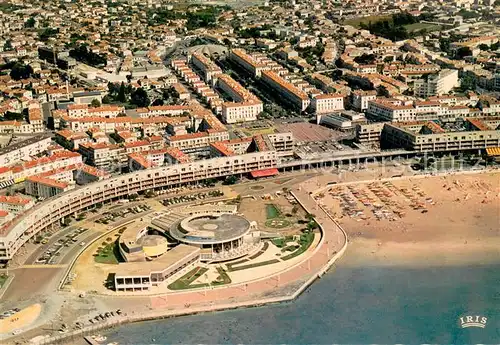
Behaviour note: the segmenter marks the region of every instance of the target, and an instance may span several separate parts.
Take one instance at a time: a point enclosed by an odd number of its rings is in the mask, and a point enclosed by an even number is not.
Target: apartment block
[[[498,124],[500,119],[478,120],[480,119],[467,119],[463,121],[441,124],[434,121],[426,121],[402,123],[385,123],[382,133],[382,141],[387,147],[400,148],[421,152],[447,151],[470,150],[474,149],[479,150],[491,147],[500,147],[500,132],[495,129]]]
[[[300,89],[277,74],[271,71],[263,71],[261,77],[263,82],[269,86],[276,91],[292,105],[296,108],[301,112],[307,109],[310,103],[310,100],[306,93]]]
[[[203,79],[207,83],[211,81],[214,76],[223,72],[220,67],[216,65],[214,61],[200,53],[193,53],[190,57],[190,62],[201,72]]]
[[[52,197],[60,193],[73,189],[75,185],[63,181],[59,181],[47,177],[35,176],[31,176],[26,179],[25,183],[26,193],[33,196],[45,199]]]
[[[451,70],[443,70],[436,74],[432,74],[427,77],[427,79],[419,79],[414,81],[414,94],[419,97],[426,98],[432,96],[447,94],[449,92],[454,88],[460,85],[458,77],[458,70]]]
[[[0,166],[4,167],[15,164],[22,160],[26,161],[31,159],[31,157],[43,152],[47,150],[52,143],[50,134],[36,136],[10,145],[0,149]]]
[[[356,90],[352,92],[351,97],[351,103],[353,108],[358,111],[364,111],[368,109],[368,102],[371,101],[375,100],[377,97],[377,92],[374,90],[365,91],[361,90]]]
[[[168,186],[237,174],[245,174],[261,170],[276,169],[277,159],[276,151],[261,152],[249,153],[237,156],[223,157],[168,166],[155,169],[142,170],[92,183],[54,197],[38,205],[31,211],[26,213],[20,218],[0,228],[0,260],[10,260],[17,251],[26,241],[37,233],[51,226],[62,218],[79,211],[94,204],[125,196],[143,190]]]
[[[313,97],[310,105],[313,111],[317,114],[322,114],[336,112],[340,111],[344,109],[344,95],[340,94],[320,94]]]
[[[255,77],[260,77],[262,72],[271,68],[263,63],[262,63],[251,55],[246,52],[242,49],[232,49],[229,55],[229,59],[251,74]]]
[[[85,163],[106,171],[114,170],[122,166],[126,163],[126,153],[125,148],[115,144],[93,144],[89,143],[80,145],[79,151],[84,158]]]

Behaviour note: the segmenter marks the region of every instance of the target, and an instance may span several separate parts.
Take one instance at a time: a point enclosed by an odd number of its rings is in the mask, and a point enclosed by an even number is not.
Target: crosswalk
[[[4,181],[0,182],[0,189],[1,189],[11,186],[15,184],[14,180],[7,180],[9,181]]]

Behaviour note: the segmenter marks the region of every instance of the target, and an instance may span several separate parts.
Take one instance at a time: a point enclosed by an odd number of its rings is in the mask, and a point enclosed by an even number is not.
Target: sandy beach
[[[385,204],[376,197],[364,183],[355,185],[351,190],[340,186],[333,189],[333,193],[326,193],[320,202],[328,206],[348,234],[350,242],[349,252],[356,254],[350,256],[349,264],[361,265],[442,266],[446,265],[485,264],[499,261],[500,255],[500,173],[495,173],[470,175],[451,175],[443,177],[431,177],[423,179],[393,181],[388,188],[380,183],[375,184],[383,191],[390,189],[385,200],[390,200],[387,209],[399,207],[405,214],[392,220],[383,218],[379,220],[375,217],[371,206],[366,207],[353,196],[352,192],[363,194],[359,199],[370,199],[373,203]],[[345,193],[356,201],[355,210],[362,211],[362,215],[351,216],[343,214],[338,192]],[[410,207],[411,201],[407,200],[398,190],[406,190],[421,201],[425,210],[421,209],[415,210]]]

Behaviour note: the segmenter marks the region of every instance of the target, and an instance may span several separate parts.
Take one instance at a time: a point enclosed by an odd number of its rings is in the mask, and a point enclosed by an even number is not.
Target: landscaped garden
[[[187,273],[183,276],[167,286],[169,289],[174,290],[191,289],[204,287],[230,284],[231,280],[224,269],[221,267],[216,268],[219,275],[215,280],[210,283],[205,283],[191,284],[196,280],[206,273],[208,270],[208,268],[196,267]]]
[[[269,260],[250,264],[238,266],[235,267],[234,264],[227,264],[228,270],[229,271],[231,272],[243,270],[252,268],[264,266],[280,262],[280,260],[276,259],[271,259],[273,260]]]
[[[279,209],[276,205],[272,204],[267,204],[266,207],[266,211],[267,219],[271,219],[278,218],[281,214],[280,210]]]
[[[168,285],[168,288],[174,290],[178,290],[185,289],[189,288],[189,285],[208,271],[208,268],[196,267],[190,271],[172,283]]]
[[[279,248],[282,248],[286,246],[287,244],[288,243],[294,241],[294,236],[286,236],[284,237],[276,238],[271,240],[272,243]]]
[[[281,212],[277,206],[273,204],[267,204],[266,207],[266,214],[267,220],[265,223],[266,227],[274,228],[278,229],[285,228],[291,225],[291,222],[283,216]]]
[[[299,239],[298,242],[299,246],[297,250],[294,251],[290,254],[280,258],[283,260],[288,260],[293,258],[305,252],[311,245],[314,240],[315,235],[314,232],[308,232],[301,234]],[[291,247],[289,246],[284,248],[286,252],[287,250],[288,252],[287,248]],[[297,248],[296,244],[294,247]]]
[[[300,237],[296,236],[287,236],[279,238],[276,238],[270,241],[277,247],[280,248],[282,253],[290,252],[292,253],[281,257],[282,260],[288,260],[293,258],[305,252],[310,246],[314,240],[314,236],[315,236],[313,231],[307,231],[300,235]]]
[[[117,264],[123,261],[119,252],[119,247],[118,241],[108,237],[105,242],[103,242],[101,247],[99,247],[97,251],[94,255],[94,260],[96,263],[109,264]]]

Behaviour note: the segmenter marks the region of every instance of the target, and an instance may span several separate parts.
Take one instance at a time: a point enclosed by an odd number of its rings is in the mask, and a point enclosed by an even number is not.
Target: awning
[[[500,156],[500,147],[488,147],[490,148],[486,148],[486,151],[489,156]]]
[[[265,177],[277,175],[279,172],[277,168],[272,168],[268,169],[260,170],[253,171],[250,173],[253,178],[256,178]]]

